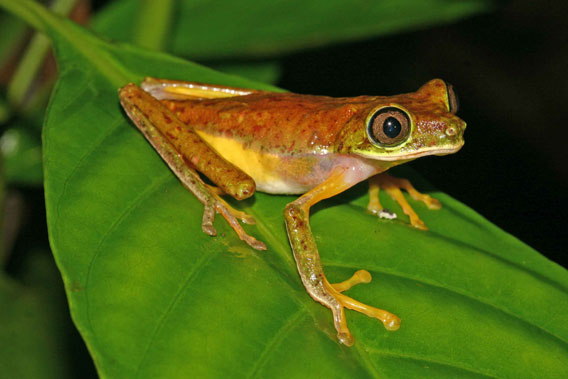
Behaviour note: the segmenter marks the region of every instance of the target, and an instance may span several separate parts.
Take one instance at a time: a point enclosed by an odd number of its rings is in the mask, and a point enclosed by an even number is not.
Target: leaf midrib
[[[558,340],[568,347],[568,339],[538,325],[507,309],[491,303],[483,298],[475,296],[465,291],[460,290],[459,287],[452,286],[446,283],[439,283],[405,273],[386,269],[372,264],[365,267],[365,269],[396,277],[401,278],[444,290],[477,302],[488,307],[499,311],[543,332],[548,335]],[[563,293],[566,294],[564,286],[556,281],[549,279],[527,267],[521,265],[461,240],[454,239],[445,235],[440,234],[433,231],[428,231],[438,238],[447,241],[452,244],[470,249],[493,259],[497,260],[510,267],[518,271],[523,272],[539,281],[543,282]],[[357,270],[361,268],[349,263],[329,260],[322,257],[322,262],[325,262],[324,266],[328,266],[353,269]],[[350,202],[343,205],[359,210],[363,213],[366,210],[359,205],[352,202]]]
[[[141,358],[136,367],[135,377],[138,377],[141,369],[145,362],[149,352],[158,334],[161,330],[164,324],[185,292],[190,283],[200,274],[202,269],[206,267],[208,263],[220,253],[220,249],[216,251],[202,254],[196,264],[186,273],[186,277],[183,283],[178,289],[175,295],[171,300],[167,307],[160,317],[148,341]]]
[[[373,347],[367,346],[366,349],[369,352],[373,354],[387,356],[392,356],[397,358],[404,359],[412,360],[418,362],[424,362],[437,364],[437,365],[455,368],[472,373],[478,375],[484,376],[490,378],[499,378],[484,371],[473,368],[469,366],[459,365],[441,360],[434,359],[415,356],[409,354],[405,354],[400,352],[395,352],[383,350],[378,349]]]
[[[456,295],[476,302],[484,306],[495,309],[528,325],[542,331],[553,338],[557,339],[566,345],[566,341],[549,331],[537,326],[515,314],[511,313],[492,304],[483,299],[474,297],[470,294],[458,290],[452,287],[448,287],[421,279],[410,276],[406,274],[390,272],[378,266],[367,267],[367,269],[429,286],[442,289]],[[459,369],[488,377],[495,377],[485,372],[475,370],[469,367],[435,360],[428,357],[421,357],[387,351],[383,352],[359,341],[356,345],[357,356],[359,364],[372,375],[376,377],[377,373],[373,364],[365,354],[361,351],[361,344],[369,351],[380,352],[383,354],[387,354],[417,361],[430,362],[450,367],[454,367]],[[266,241],[271,240],[269,246],[274,247],[281,259],[287,260],[288,255],[286,249],[280,240],[275,238],[264,224],[258,214],[251,208],[246,210],[255,216],[259,232],[264,235]],[[326,261],[325,266],[348,268],[355,270],[358,269],[352,265]],[[455,241],[448,238],[451,242],[458,242],[475,250],[480,250],[461,241]],[[268,264],[266,265],[278,274],[283,276],[283,273]],[[295,297],[297,297],[299,302],[305,302],[305,300],[293,291]],[[266,346],[270,349],[276,346],[272,343]],[[361,208],[351,203],[346,204],[352,207]],[[259,360],[268,353],[263,352]],[[489,252],[482,251],[492,256]],[[283,340],[279,336],[278,341]],[[303,307],[304,311],[309,308]],[[286,329],[288,333],[291,330]]]
[[[34,27],[49,34],[56,48],[55,51],[57,56],[60,41],[65,40],[88,61],[98,68],[98,72],[116,88],[122,86],[135,76],[134,74],[116,61],[104,48],[99,48],[102,43],[94,37],[91,32],[79,27],[73,27],[73,22],[63,17],[59,17],[48,10],[42,5],[30,0],[21,0],[13,3],[9,8]]]
[[[171,179],[171,174],[164,172],[165,173],[147,187],[141,192],[139,192],[132,198],[133,200],[113,222],[102,236],[93,252],[93,255],[89,263],[85,280],[85,291],[84,295],[85,299],[85,311],[88,327],[93,337],[92,346],[97,345],[98,338],[93,328],[90,311],[89,290],[89,284],[92,270],[97,259],[103,250],[102,248],[107,240],[128,217],[130,215],[138,208],[139,204],[151,195],[157,190]]]
[[[521,317],[521,316],[502,308],[488,302],[482,298],[477,298],[471,294],[453,287],[446,284],[440,284],[412,276],[404,273],[389,271],[383,268],[371,265],[366,267],[367,270],[398,278],[400,278],[427,286],[443,290],[475,302],[487,307],[498,311],[508,316],[520,321],[530,327],[534,328],[555,339],[561,342],[568,348],[568,342],[561,337]],[[331,267],[348,268],[353,269],[353,265],[338,263],[326,263],[326,266]]]
[[[265,348],[258,357],[258,358],[251,367],[251,369],[247,377],[250,378],[254,377],[264,367],[270,356],[280,344],[293,330],[298,325],[297,322],[301,320],[307,313],[305,308],[300,307],[296,312],[289,314],[286,320],[279,329],[268,342]]]

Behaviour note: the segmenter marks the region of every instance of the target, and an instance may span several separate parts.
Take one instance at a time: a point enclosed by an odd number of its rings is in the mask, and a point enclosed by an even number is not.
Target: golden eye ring
[[[367,125],[367,133],[369,138],[372,143],[380,147],[392,147],[400,145],[407,140],[410,135],[411,127],[411,123],[410,118],[406,112],[394,106],[389,106],[377,110],[369,119]]]

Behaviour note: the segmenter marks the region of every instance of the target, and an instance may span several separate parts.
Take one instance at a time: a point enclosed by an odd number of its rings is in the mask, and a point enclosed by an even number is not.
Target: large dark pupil
[[[396,118],[392,117],[389,117],[384,121],[383,126],[383,131],[386,136],[390,138],[394,138],[398,136],[400,134],[402,127],[400,123]]]

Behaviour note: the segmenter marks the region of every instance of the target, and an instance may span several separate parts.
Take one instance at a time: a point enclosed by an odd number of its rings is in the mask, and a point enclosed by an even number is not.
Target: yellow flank
[[[244,148],[243,144],[233,139],[207,134],[202,131],[196,130],[197,133],[216,151],[224,158],[239,168],[252,177],[256,184],[257,190],[269,193],[289,193],[289,186],[278,173],[281,160],[280,157],[274,154],[264,153]]]

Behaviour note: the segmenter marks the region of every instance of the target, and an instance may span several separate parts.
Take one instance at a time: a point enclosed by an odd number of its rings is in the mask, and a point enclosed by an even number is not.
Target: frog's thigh
[[[353,338],[348,328],[345,316],[344,307],[358,311],[381,320],[388,330],[397,330],[400,324],[400,318],[386,311],[366,305],[340,293],[359,283],[369,282],[371,278],[369,272],[362,270],[358,271],[350,280],[334,285],[330,284],[324,274],[317,247],[309,223],[309,211],[311,206],[320,201],[340,193],[355,184],[346,181],[343,170],[335,170],[326,181],[305,194],[295,201],[287,205],[285,215],[287,230],[299,273],[303,283],[307,291],[313,299],[328,307],[332,310],[335,327],[338,333],[338,337],[341,342],[349,346],[353,344]]]

